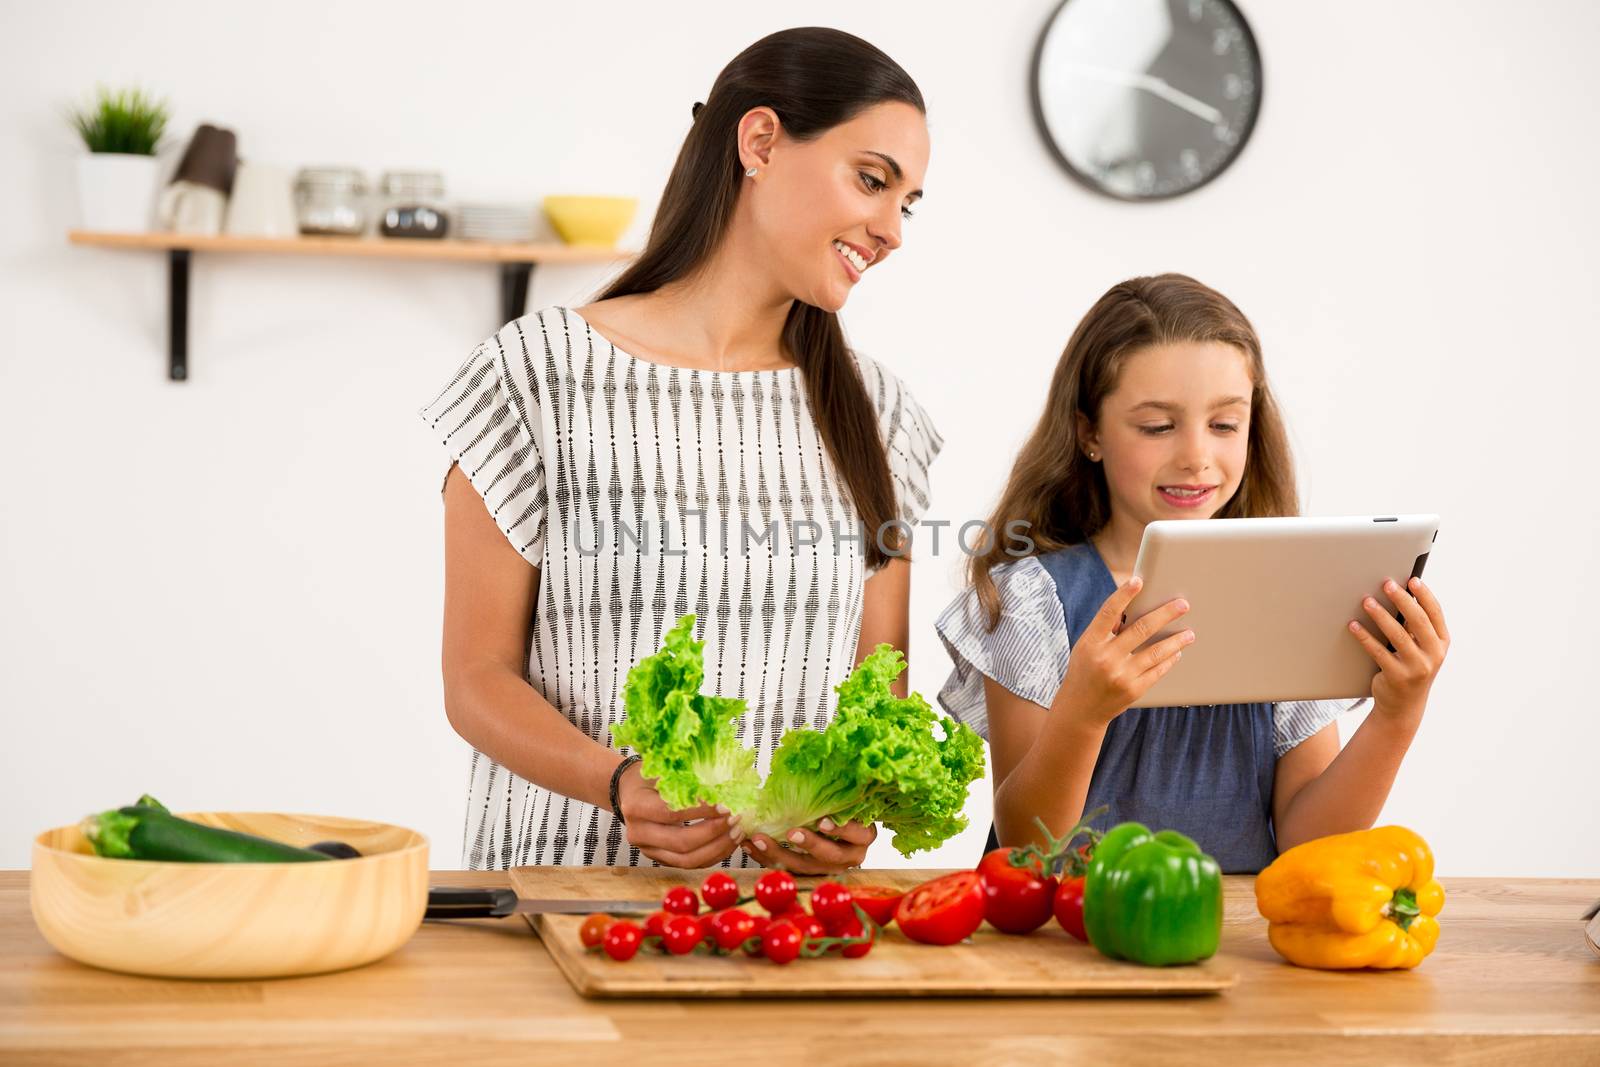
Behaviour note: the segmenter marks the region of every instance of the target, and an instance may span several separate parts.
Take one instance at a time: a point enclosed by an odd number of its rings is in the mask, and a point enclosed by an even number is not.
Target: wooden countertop
[[[128,977],[84,967],[55,953],[36,930],[29,910],[27,871],[0,871],[0,1061],[11,1067],[40,1064],[384,1064],[579,1064],[698,1065],[722,1060],[762,1064],[837,1062],[910,1065],[1145,1061],[1315,1065],[1365,1062],[1491,1065],[1600,1063],[1600,958],[1586,949],[1579,916],[1600,894],[1600,880],[1449,879],[1440,947],[1416,972],[1346,974],[1301,970],[1282,963],[1268,947],[1247,876],[1228,878],[1224,948],[1239,964],[1240,984],[1225,995],[1198,998],[764,1001],[587,1001],[574,994],[522,918],[427,923],[399,953],[368,967],[332,975],[266,982],[198,982]],[[434,884],[505,885],[505,872],[436,871]]]

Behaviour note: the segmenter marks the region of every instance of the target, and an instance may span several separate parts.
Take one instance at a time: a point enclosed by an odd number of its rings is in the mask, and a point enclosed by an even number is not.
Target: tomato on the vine
[[[661,909],[669,914],[696,915],[700,913],[700,900],[693,890],[685,886],[676,886],[666,892],[663,897]]]
[[[1026,934],[1050,920],[1058,879],[1045,873],[1042,861],[1022,849],[998,848],[985,853],[977,868],[985,893],[984,917],[991,925],[1005,933]]]
[[[707,876],[702,885],[700,893],[707,907],[716,910],[721,910],[733,907],[739,902],[740,892],[737,882],[725,872],[717,871]]]
[[[832,931],[833,936],[853,939],[866,938],[862,943],[838,946],[830,946],[830,950],[837,949],[844,958],[859,958],[868,954],[875,942],[879,927],[869,922],[864,925],[859,917],[854,914],[836,924]]]
[[[640,927],[630,921],[622,920],[612,924],[605,933],[603,940],[604,951],[612,960],[623,961],[631,959],[638,951],[644,936]]]
[[[792,922],[782,921],[771,924],[762,937],[762,950],[766,958],[777,964],[788,964],[800,955],[804,940],[802,933]]]
[[[745,955],[752,957],[760,957],[763,953],[763,936],[772,923],[770,917],[763,915],[755,914],[749,916],[751,927],[750,931],[743,945]]]
[[[786,910],[795,902],[797,894],[797,884],[793,876],[786,871],[774,870],[763,875],[756,881],[754,891],[757,902],[771,914],[776,915]]]
[[[1088,943],[1083,914],[1083,904],[1085,877],[1081,876],[1062,878],[1054,897],[1053,908],[1057,921],[1066,932],[1080,942]]]
[[[793,923],[801,932],[805,940],[809,941],[813,939],[828,936],[829,931],[826,925],[815,916],[806,914],[796,915],[791,913],[785,916],[785,920]]]
[[[585,918],[579,930],[580,940],[584,947],[591,949],[600,947],[607,931],[617,920],[603,913],[593,913]]]
[[[719,949],[726,952],[735,951],[751,937],[755,927],[755,922],[749,914],[738,908],[730,908],[714,914],[709,922],[709,934]]]
[[[853,895],[851,890],[835,882],[825,880],[813,889],[810,896],[810,906],[812,913],[826,925],[831,927],[835,924],[854,917]]]
[[[701,921],[695,916],[679,914],[668,917],[663,926],[663,942],[668,952],[678,956],[690,953],[704,939],[705,931]]]

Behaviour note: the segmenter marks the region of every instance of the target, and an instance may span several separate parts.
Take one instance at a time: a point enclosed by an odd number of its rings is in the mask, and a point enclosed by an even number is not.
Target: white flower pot
[[[90,231],[147,232],[151,230],[159,176],[159,163],[156,157],[121,153],[92,153],[79,159],[78,168],[81,220],[83,228]]]

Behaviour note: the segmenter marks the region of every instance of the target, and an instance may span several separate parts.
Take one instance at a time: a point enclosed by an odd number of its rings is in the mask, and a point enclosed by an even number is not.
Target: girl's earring
[[[1087,452],[1087,458],[1092,462],[1098,461],[1098,453],[1094,451]]]
[[[750,166],[745,172],[745,176],[753,178],[757,175],[757,168],[754,166]]]

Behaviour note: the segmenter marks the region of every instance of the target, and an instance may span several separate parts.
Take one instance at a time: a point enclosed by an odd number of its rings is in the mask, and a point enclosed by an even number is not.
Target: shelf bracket
[[[525,314],[530,280],[534,264],[530,262],[504,262],[500,266],[501,304],[501,326]]]
[[[189,281],[192,251],[187,249],[170,249],[169,254],[169,378],[174,381],[185,381],[188,376],[187,358]]]
[[[169,379],[180,383],[188,379],[188,313],[192,250],[183,248],[169,249]],[[534,262],[506,262],[500,264],[500,325],[505,324],[525,313]]]

